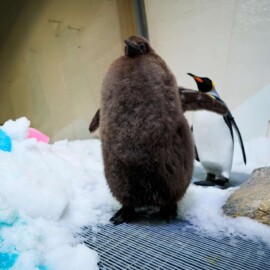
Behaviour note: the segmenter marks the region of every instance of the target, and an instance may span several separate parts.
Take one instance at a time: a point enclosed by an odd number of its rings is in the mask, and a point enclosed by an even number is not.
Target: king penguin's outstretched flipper
[[[100,109],[98,109],[96,113],[90,123],[89,128],[90,133],[95,131],[99,126],[100,114]]]
[[[226,115],[228,112],[227,106],[222,102],[216,99],[210,95],[194,90],[188,89],[182,87],[178,87],[183,110],[185,113],[185,111],[206,110],[214,112],[222,115]]]

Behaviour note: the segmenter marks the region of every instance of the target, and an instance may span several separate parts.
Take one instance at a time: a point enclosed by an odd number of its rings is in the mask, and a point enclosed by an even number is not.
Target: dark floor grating
[[[232,239],[228,237],[220,238],[209,237],[199,233],[185,222],[181,221],[176,221],[169,224],[163,224],[154,222],[146,223],[123,224],[116,226],[110,224],[100,227],[98,232],[92,232],[91,228],[84,228],[82,234],[85,244],[92,249],[96,250],[100,256],[99,268],[102,270],[116,269],[123,270],[127,269],[134,270],[142,269],[145,270],[156,270],[160,269],[165,270],[194,270],[198,269],[239,270],[248,269],[253,270],[270,270],[270,247],[261,242],[253,242],[239,237]]]

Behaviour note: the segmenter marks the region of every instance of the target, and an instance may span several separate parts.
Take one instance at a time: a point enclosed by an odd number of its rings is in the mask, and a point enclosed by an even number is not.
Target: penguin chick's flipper
[[[89,128],[90,133],[95,131],[99,126],[100,114],[100,109],[98,109],[96,113],[90,123]]]
[[[223,115],[227,115],[228,113],[228,109],[225,104],[217,100],[213,97],[207,94],[193,90],[181,87],[178,87],[179,92],[182,104],[183,111],[207,110],[210,111]]]
[[[176,204],[165,205],[160,207],[160,214],[161,218],[165,220],[168,224],[169,223],[171,219],[172,220],[176,219],[177,215],[177,204],[175,203]]]
[[[125,222],[128,223],[132,221],[136,218],[136,214],[135,209],[134,207],[124,207],[124,206],[119,210],[118,210],[110,220],[114,225],[118,225]]]

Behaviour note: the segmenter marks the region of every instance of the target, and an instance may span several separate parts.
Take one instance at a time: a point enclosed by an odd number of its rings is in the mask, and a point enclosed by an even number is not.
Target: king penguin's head
[[[187,73],[189,76],[193,77],[193,78],[195,81],[198,87],[198,90],[205,93],[209,92],[215,89],[214,83],[209,78],[205,77],[199,77],[193,74],[189,73]]]
[[[130,57],[134,57],[150,53],[151,52],[153,52],[153,50],[150,45],[148,41],[148,40],[143,37],[139,36],[132,36],[130,37],[124,41],[125,43],[125,55]]]

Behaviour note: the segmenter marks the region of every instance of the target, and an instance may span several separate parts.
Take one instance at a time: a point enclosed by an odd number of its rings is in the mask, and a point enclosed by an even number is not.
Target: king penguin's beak
[[[203,80],[199,77],[191,73],[188,73],[186,74],[194,78],[195,81],[199,83],[203,83]]]
[[[193,77],[196,76],[191,73],[188,73],[186,74],[192,77]]]

